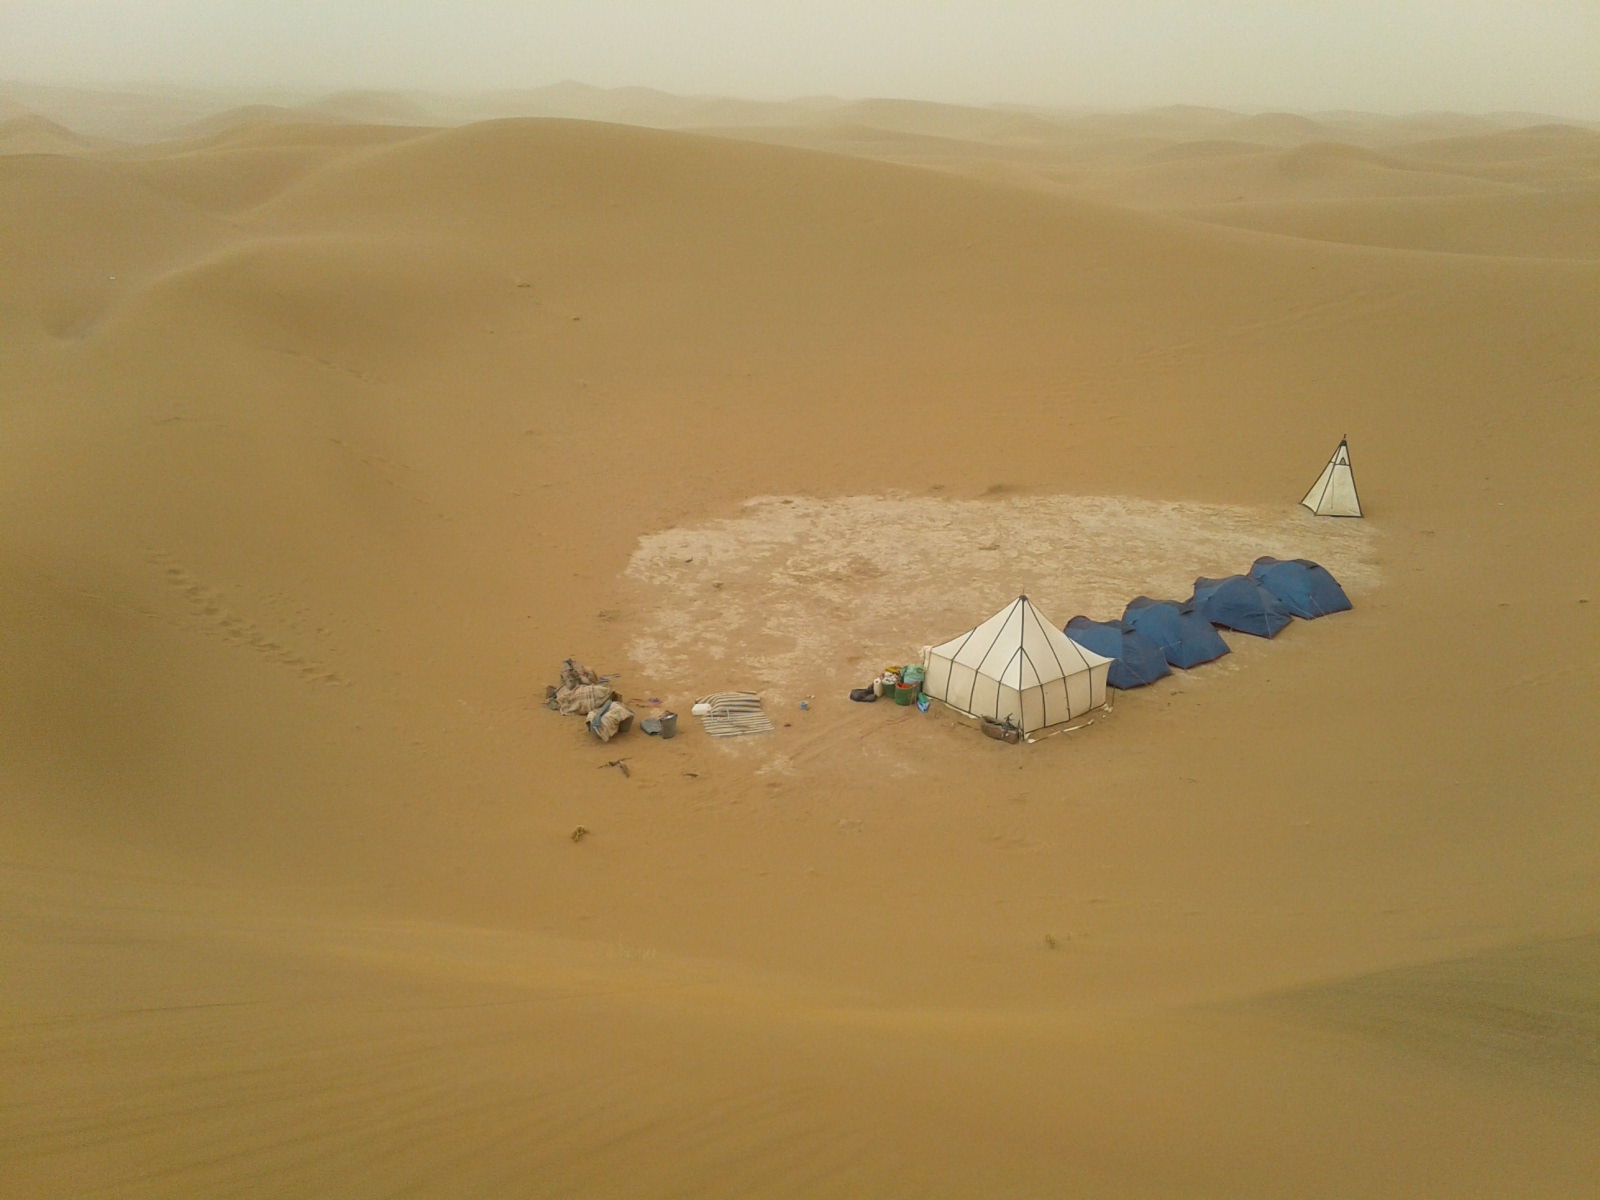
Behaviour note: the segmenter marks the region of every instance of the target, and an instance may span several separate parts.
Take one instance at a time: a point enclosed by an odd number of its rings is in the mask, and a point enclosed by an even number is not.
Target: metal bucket
[[[665,740],[675,737],[677,730],[677,713],[668,711],[660,714],[660,736]]]

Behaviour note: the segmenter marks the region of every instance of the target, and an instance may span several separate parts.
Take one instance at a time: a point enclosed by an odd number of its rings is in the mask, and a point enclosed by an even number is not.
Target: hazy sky
[[[776,98],[812,94],[1119,107],[1183,102],[1251,107],[1524,110],[1600,118],[1600,0],[1459,0],[1055,0],[929,0],[919,3],[825,0],[523,0],[0,0],[0,76],[42,82],[138,81],[310,88],[406,86],[446,90],[539,85],[569,78],[607,86],[641,84],[670,90]]]

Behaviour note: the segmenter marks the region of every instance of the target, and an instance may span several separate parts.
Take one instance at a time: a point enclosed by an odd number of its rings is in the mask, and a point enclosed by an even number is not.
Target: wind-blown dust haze
[[[1124,107],[1182,103],[1254,108],[1527,111],[1600,118],[1600,8],[1583,0],[1526,4],[1473,0],[1333,0],[1288,4],[1255,0],[883,3],[681,0],[669,3],[487,0],[481,3],[153,0],[25,1],[0,5],[0,77],[83,83],[154,82],[263,87],[464,89],[536,86],[571,79],[603,86],[644,85],[677,92],[731,94],[773,99],[818,94],[907,97],[951,102]]]

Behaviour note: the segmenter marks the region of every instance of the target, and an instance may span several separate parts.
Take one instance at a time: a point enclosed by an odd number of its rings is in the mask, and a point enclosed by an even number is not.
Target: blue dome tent
[[[1170,673],[1170,667],[1160,647],[1133,628],[1120,622],[1095,622],[1084,616],[1076,616],[1067,623],[1063,632],[1075,643],[1099,655],[1112,659],[1107,679],[1109,686],[1124,690],[1146,685]]]
[[[1267,590],[1254,580],[1244,575],[1234,575],[1218,579],[1202,577],[1196,580],[1193,602],[1196,611],[1211,623],[1264,638],[1272,638],[1292,621],[1292,616]]]
[[[1335,578],[1324,568],[1311,560],[1299,559],[1283,561],[1265,556],[1255,560],[1249,575],[1277,599],[1284,608],[1296,617],[1311,619],[1352,609],[1352,604]]]
[[[1140,596],[1131,602],[1124,611],[1123,622],[1159,648],[1170,666],[1187,669],[1229,654],[1230,649],[1221,636],[1204,617],[1194,611],[1192,605]]]

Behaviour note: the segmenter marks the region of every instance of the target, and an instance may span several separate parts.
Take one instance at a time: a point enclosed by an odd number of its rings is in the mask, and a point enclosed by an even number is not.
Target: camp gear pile
[[[585,717],[588,729],[599,741],[606,742],[619,733],[628,732],[635,714],[618,699],[609,679],[598,675],[574,658],[566,658],[560,670],[560,684],[546,688],[545,704],[564,716],[577,715]]]

